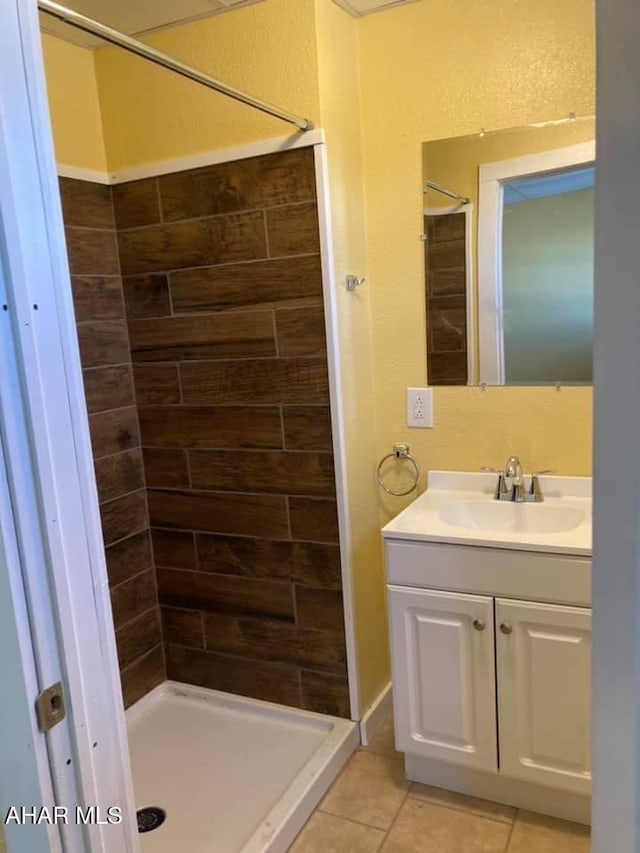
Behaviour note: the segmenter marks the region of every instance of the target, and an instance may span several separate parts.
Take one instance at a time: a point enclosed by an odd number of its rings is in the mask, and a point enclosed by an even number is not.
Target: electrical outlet
[[[407,388],[407,426],[419,428],[433,428],[433,412],[432,389],[428,388]]]

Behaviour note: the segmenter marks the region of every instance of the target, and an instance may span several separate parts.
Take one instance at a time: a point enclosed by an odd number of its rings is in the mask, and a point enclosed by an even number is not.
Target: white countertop
[[[537,507],[549,507],[558,506],[579,509],[584,513],[584,521],[571,529],[559,532],[523,533],[506,530],[495,530],[461,527],[447,523],[440,518],[440,511],[448,504],[460,501],[493,501],[498,475],[491,473],[478,473],[431,471],[428,475],[428,489],[382,529],[383,537],[388,540],[408,540],[470,545],[493,548],[588,556],[592,556],[592,478],[577,477],[541,476],[538,481],[545,501],[540,504],[526,504],[527,510],[535,512]]]

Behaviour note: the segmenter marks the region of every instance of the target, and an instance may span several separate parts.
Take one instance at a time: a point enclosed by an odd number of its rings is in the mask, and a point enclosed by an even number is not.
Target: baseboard
[[[590,824],[590,814],[591,798],[586,795],[581,795],[545,787],[495,774],[480,771],[406,754],[405,759],[405,775],[409,780],[440,788],[558,818],[586,825]]]
[[[361,745],[365,746],[369,745],[387,718],[392,712],[392,684],[390,681],[376,698],[366,711],[359,723]]]

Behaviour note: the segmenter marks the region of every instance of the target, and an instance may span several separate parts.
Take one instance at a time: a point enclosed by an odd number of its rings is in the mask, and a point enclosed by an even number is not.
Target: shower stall
[[[313,148],[301,149],[110,186],[61,177],[62,203],[125,701],[130,705],[166,677],[346,717],[349,713],[344,625]]]
[[[108,186],[62,177],[60,187],[124,702],[133,708],[129,733],[138,806],[160,806],[169,816],[163,833],[142,840],[144,849],[170,851],[185,835],[185,826],[205,831],[187,807],[181,783],[173,793],[175,805],[162,796],[173,767],[185,768],[176,778],[188,776],[198,754],[208,756],[207,776],[218,780],[232,800],[214,796],[222,811],[210,826],[226,833],[232,803],[240,808],[239,825],[227,847],[222,835],[215,850],[231,849],[252,825],[252,796],[259,815],[274,771],[260,773],[244,758],[243,798],[229,781],[253,735],[271,757],[249,748],[261,767],[276,766],[285,774],[273,790],[281,792],[329,736],[338,747],[353,743],[353,727],[271,709],[184,687],[191,685],[348,719],[350,714],[317,203],[313,146]],[[188,803],[203,817],[209,806],[189,793]]]

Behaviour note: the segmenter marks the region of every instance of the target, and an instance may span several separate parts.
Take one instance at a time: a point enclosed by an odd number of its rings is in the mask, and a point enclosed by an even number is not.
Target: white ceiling
[[[60,4],[129,35],[140,35],[253,4],[263,0],[57,0]],[[44,13],[40,13],[41,30],[86,48],[94,48],[104,44],[99,39],[83,32]],[[356,17],[413,2],[417,0],[333,0],[341,7]]]
[[[61,5],[65,5],[82,14],[129,35],[139,35],[212,15],[231,11],[263,0],[57,0]],[[58,20],[47,14],[40,12],[41,30],[84,47],[94,48],[103,43],[98,39]]]
[[[333,0],[340,6],[353,15],[357,17],[367,14],[414,2],[417,0]]]
[[[512,204],[531,199],[539,198],[591,189],[595,186],[595,167],[590,165],[585,167],[574,167],[558,171],[512,181],[504,184],[504,204]]]

